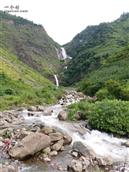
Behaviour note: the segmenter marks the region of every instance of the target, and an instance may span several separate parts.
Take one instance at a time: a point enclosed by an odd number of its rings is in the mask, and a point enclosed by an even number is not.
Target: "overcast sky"
[[[28,19],[38,24],[42,24],[45,28],[48,34],[56,41],[61,44],[64,44],[68,42],[78,33],[84,29],[89,25],[94,25],[98,24],[102,22],[108,22],[112,21],[116,19],[124,12],[129,12],[129,0],[0,0],[0,9],[4,11],[4,6],[9,6],[13,5],[14,6],[19,5],[21,10],[28,10],[28,12],[26,13],[11,13]]]

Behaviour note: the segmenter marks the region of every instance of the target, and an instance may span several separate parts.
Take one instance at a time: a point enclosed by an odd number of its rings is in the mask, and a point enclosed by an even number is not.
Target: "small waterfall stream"
[[[57,88],[59,87],[59,81],[56,74],[54,74],[54,76]]]

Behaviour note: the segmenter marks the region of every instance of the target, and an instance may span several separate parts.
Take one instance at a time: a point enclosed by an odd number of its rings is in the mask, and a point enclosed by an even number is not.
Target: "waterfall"
[[[56,82],[56,86],[59,87],[59,82],[56,74],[54,74],[54,77]]]
[[[62,46],[61,51],[61,52],[63,59],[69,58],[68,57],[66,51]]]
[[[68,56],[66,51],[65,48],[61,47],[60,49],[55,48],[57,53],[57,55],[60,60],[71,59],[73,58],[69,56]]]

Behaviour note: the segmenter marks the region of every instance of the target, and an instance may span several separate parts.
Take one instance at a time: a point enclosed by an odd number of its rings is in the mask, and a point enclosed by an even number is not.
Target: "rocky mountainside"
[[[120,18],[110,23],[102,23],[99,25],[93,26],[89,26],[84,30],[74,37],[72,41],[65,45],[66,50],[68,54],[69,55],[74,58],[73,59],[69,64],[68,69],[65,74],[66,80],[69,84],[75,83],[77,81],[83,78],[88,74],[93,71],[97,70],[104,65],[109,58],[111,62],[111,60],[116,54],[116,52],[124,51],[122,49],[128,46],[129,42],[129,13],[126,13],[122,15],[121,14]]]
[[[55,80],[53,75],[58,73],[60,69],[60,63],[59,56],[57,52],[58,48],[60,51],[60,45],[50,38],[44,28],[40,25],[35,24],[32,22],[23,18],[14,16],[4,12],[0,11],[0,83],[1,81],[0,90],[1,102],[0,106],[5,108],[9,106],[25,103],[32,103],[51,102],[55,99],[58,92],[55,88],[53,84],[50,80]],[[51,93],[55,93],[51,96],[50,95]]]

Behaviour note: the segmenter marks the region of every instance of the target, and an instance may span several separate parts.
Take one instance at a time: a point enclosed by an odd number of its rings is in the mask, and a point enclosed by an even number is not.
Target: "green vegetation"
[[[59,45],[50,38],[47,34],[43,27],[25,19],[8,14],[0,11],[0,69],[0,110],[8,109],[19,106],[26,106],[30,104],[32,105],[41,104],[48,104],[55,103],[60,96],[62,95],[63,91],[62,89],[56,89],[56,87],[49,79],[54,80],[53,74],[58,72],[60,66],[60,62],[57,57],[56,48],[59,48]]]
[[[128,48],[129,42],[129,13],[125,14],[123,14],[120,18],[115,21],[111,23],[103,23],[97,26],[90,26],[73,38],[73,40],[67,44],[65,46],[67,53],[73,58],[70,62],[68,66],[67,70],[64,71],[64,78],[66,82],[67,85],[73,84],[81,80],[90,78],[94,74],[94,78],[97,80],[98,75],[95,75],[94,73],[99,72],[100,74],[99,78],[104,77],[101,79],[108,77],[110,80],[110,77],[114,79],[116,76],[117,80],[118,78],[122,79],[127,76],[129,78],[128,74],[125,75],[129,66],[129,46]],[[125,66],[125,71],[123,67],[123,66]],[[122,74],[123,70],[124,70],[124,74]],[[110,74],[110,76],[107,75]]]
[[[109,132],[123,136],[129,136],[129,101],[107,100],[106,99],[102,101],[98,101],[94,103],[83,101],[79,103],[74,104],[69,107],[69,119],[73,120],[74,118],[75,120],[75,114],[79,111],[82,115],[82,119],[88,120],[92,128],[97,129],[103,131]]]
[[[0,48],[5,49],[6,49],[11,53],[17,56],[18,59],[32,68],[39,72],[44,76],[51,80],[53,73],[53,72],[58,73],[60,69],[60,61],[58,58],[56,49],[60,48],[60,45],[55,42],[48,35],[43,26],[35,24],[32,22],[28,20],[0,11]]]

